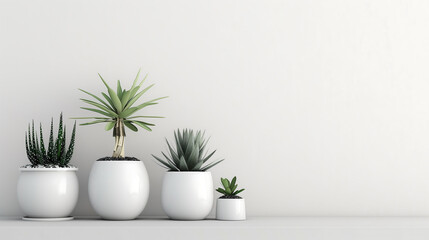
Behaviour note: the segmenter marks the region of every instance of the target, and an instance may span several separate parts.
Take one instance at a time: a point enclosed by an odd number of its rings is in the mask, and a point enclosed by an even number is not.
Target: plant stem
[[[113,134],[115,138],[115,144],[112,157],[115,158],[124,158],[125,156],[124,152],[125,132],[123,120],[123,119],[118,118],[115,124]]]

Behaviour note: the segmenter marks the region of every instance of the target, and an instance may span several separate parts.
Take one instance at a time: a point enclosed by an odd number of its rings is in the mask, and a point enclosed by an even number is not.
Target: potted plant
[[[51,125],[48,146],[44,144],[42,125],[40,123],[40,134],[35,133],[34,121],[28,127],[25,138],[26,151],[30,164],[20,167],[20,173],[17,186],[17,193],[19,205],[25,215],[24,220],[35,220],[46,221],[67,220],[74,219],[70,215],[75,207],[78,199],[78,180],[76,174],[77,168],[69,164],[73,154],[76,126],[75,122],[70,141],[67,149],[66,142],[66,128],[63,124],[62,113],[60,116],[58,134],[54,138],[53,125],[53,118],[51,121]]]
[[[123,89],[118,79],[116,92],[111,88],[99,74],[102,81],[107,89],[107,93],[102,92],[102,98],[81,89],[80,90],[90,96],[97,101],[81,98],[83,102],[96,108],[81,107],[81,108],[102,115],[97,117],[86,117],[77,119],[93,119],[94,121],[81,124],[79,125],[88,125],[104,123],[106,132],[113,129],[113,136],[115,139],[115,143],[112,156],[98,159],[93,165],[90,173],[88,185],[89,196],[91,204],[96,212],[104,219],[117,220],[126,220],[135,219],[143,210],[147,202],[149,191],[149,181],[146,169],[142,161],[133,157],[126,157],[124,151],[125,131],[125,127],[137,133],[139,127],[151,132],[151,127],[156,125],[140,120],[143,118],[161,118],[157,116],[134,116],[135,113],[149,106],[157,104],[157,101],[166,97],[158,98],[136,105],[137,100],[147,92],[154,84],[142,89],[146,77],[138,84],[140,71],[139,71],[130,89]],[[103,97],[106,101],[102,100]]]
[[[182,131],[178,130],[174,133],[176,149],[175,151],[166,139],[169,151],[169,156],[163,153],[165,160],[153,155],[152,156],[158,161],[160,165],[168,170],[164,176],[162,188],[162,205],[165,212],[171,219],[184,220],[200,220],[205,218],[211,211],[213,204],[213,182],[211,173],[206,171],[224,159],[204,165],[214,154],[216,150],[208,154],[205,148],[209,140],[204,138],[204,134],[200,131],[196,132],[186,129]]]
[[[245,220],[246,218],[245,206],[245,202],[243,198],[237,195],[246,189],[236,190],[238,185],[236,183],[236,176],[230,181],[225,178],[221,178],[221,182],[224,188],[219,188],[215,190],[224,195],[217,199],[216,218],[219,220]]]

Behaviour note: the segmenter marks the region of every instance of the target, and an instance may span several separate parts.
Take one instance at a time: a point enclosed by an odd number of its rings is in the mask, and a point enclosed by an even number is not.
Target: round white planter
[[[17,189],[18,201],[21,208],[25,215],[25,219],[42,219],[55,218],[61,220],[63,217],[69,219],[78,199],[79,187],[78,180],[76,174],[77,168],[20,168],[20,175],[18,180]]]
[[[137,218],[143,210],[147,202],[149,194],[149,178],[145,167],[142,161],[96,161],[93,165],[90,173],[88,185],[89,198],[92,206],[99,216],[105,219],[114,220],[129,220]]]
[[[213,206],[213,182],[211,172],[167,172],[164,176],[162,191],[162,205],[165,212],[171,219],[184,220],[201,220],[207,217]]]
[[[246,220],[245,201],[244,199],[222,199],[218,198],[217,201],[216,214],[216,218],[219,220]]]

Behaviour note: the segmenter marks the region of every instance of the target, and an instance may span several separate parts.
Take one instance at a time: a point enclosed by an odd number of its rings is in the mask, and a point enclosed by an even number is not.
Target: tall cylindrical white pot
[[[19,204],[24,214],[29,218],[65,218],[70,216],[76,205],[78,199],[79,187],[78,180],[76,174],[77,168],[20,168],[20,174],[17,186],[17,194]]]
[[[207,217],[213,206],[213,182],[211,172],[195,172],[167,172],[164,176],[162,190],[162,205],[165,212],[171,219],[184,220],[201,220]]]
[[[129,220],[137,218],[143,210],[147,202],[149,194],[149,178],[145,167],[142,161],[96,161],[93,165],[90,173],[88,185],[89,197],[92,206],[99,216],[105,219],[114,220]]]

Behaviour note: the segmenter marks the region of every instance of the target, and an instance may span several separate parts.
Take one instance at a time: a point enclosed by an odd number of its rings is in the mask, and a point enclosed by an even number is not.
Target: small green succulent
[[[51,124],[49,142],[47,149],[44,143],[42,127],[40,123],[40,139],[35,131],[34,126],[34,121],[32,122],[31,131],[30,130],[30,123],[28,127],[28,132],[26,132],[25,140],[27,156],[31,164],[29,165],[32,167],[42,166],[47,167],[53,167],[57,166],[62,167],[69,167],[69,163],[73,154],[74,144],[75,140],[76,122],[75,123],[72,132],[71,138],[68,149],[66,147],[66,126],[63,126],[62,114],[60,115],[58,135],[54,140],[53,125],[53,119],[51,120]]]
[[[222,194],[224,195],[220,198],[241,198],[241,197],[237,195],[246,189],[244,189],[236,190],[238,185],[236,183],[236,179],[237,179],[234,175],[234,178],[230,181],[226,178],[221,178],[221,182],[224,188],[217,188],[216,191]]]
[[[160,165],[165,168],[170,170],[168,171],[205,171],[216,165],[225,159],[223,159],[203,166],[213,155],[217,151],[215,150],[209,154],[205,150],[205,148],[209,140],[210,139],[204,139],[204,135],[201,131],[197,131],[195,134],[193,130],[186,129],[181,132],[178,128],[177,132],[174,132],[175,139],[176,145],[176,151],[172,148],[167,139],[166,140],[169,150],[170,156],[167,156],[163,151],[162,153],[166,160],[163,160],[155,155],[151,155],[160,163]]]

